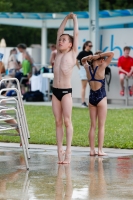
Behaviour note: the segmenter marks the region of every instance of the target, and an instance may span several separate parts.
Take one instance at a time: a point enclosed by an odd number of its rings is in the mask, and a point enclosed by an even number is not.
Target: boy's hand
[[[71,14],[68,14],[68,19],[72,19],[77,16],[73,13],[69,13]]]

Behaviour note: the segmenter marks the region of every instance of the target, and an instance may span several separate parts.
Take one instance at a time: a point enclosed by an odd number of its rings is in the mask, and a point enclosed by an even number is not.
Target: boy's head
[[[22,51],[26,50],[27,47],[26,44],[21,43],[17,45],[18,50],[21,52],[24,52]]]
[[[58,46],[60,51],[67,50],[67,49],[71,50],[73,46],[73,36],[72,36],[68,34],[62,34],[59,39],[58,44]]]
[[[126,46],[123,48],[124,54],[125,55],[123,56],[128,57],[130,53],[130,47],[129,46]]]

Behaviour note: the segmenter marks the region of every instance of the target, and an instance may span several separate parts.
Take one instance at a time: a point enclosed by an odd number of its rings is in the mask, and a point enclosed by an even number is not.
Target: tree
[[[85,1],[79,0],[49,0],[31,0],[33,1],[25,0],[22,1],[18,0],[1,0],[0,3],[0,8],[1,12],[44,12],[42,13],[48,12],[52,13],[53,12],[65,12],[84,11],[88,11],[89,5],[89,0],[83,0]],[[39,29],[23,27],[11,26],[2,25],[0,28],[0,38],[5,38],[6,40],[7,46],[16,46],[18,43],[23,42],[27,44],[28,46],[32,44],[40,44],[41,42],[41,30]],[[130,0],[124,1],[126,0],[99,0],[99,4],[100,10],[104,10],[125,9],[129,9],[133,8],[133,2]],[[57,30],[55,29],[49,29],[48,32],[48,43],[55,43]]]
[[[1,0],[0,3],[0,11],[2,12],[6,12],[8,9],[9,13],[11,11],[11,7],[12,5],[11,1],[3,0]]]

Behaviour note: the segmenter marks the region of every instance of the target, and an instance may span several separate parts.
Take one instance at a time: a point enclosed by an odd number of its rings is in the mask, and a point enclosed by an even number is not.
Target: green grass
[[[108,110],[105,128],[105,132],[104,147],[121,148],[129,148],[129,149],[133,148],[133,109],[123,109],[119,110],[116,109],[112,110]],[[34,144],[45,144],[56,145],[55,124],[54,118],[51,107],[43,106],[32,106],[26,105],[25,108],[27,119],[30,135],[31,137],[29,141]],[[75,146],[89,146],[88,137],[88,132],[90,124],[89,114],[88,109],[77,108],[73,108],[72,117],[73,126],[74,130],[72,145]],[[0,136],[0,141],[4,142],[19,142],[19,138],[18,137]],[[97,140],[97,130],[96,132],[96,147],[98,143]],[[66,144],[65,134],[64,136],[64,144]]]

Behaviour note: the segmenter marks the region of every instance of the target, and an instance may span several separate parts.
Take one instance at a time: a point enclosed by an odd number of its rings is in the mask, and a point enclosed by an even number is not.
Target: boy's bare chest
[[[57,67],[58,69],[58,67],[62,68],[67,67],[71,67],[69,66],[73,67],[73,66],[75,62],[74,63],[75,60],[72,55],[73,54],[68,53],[70,54],[61,55],[57,55],[56,58],[55,63],[55,67]]]

